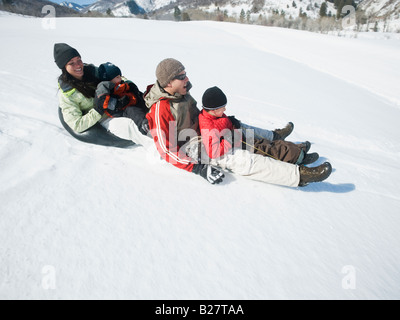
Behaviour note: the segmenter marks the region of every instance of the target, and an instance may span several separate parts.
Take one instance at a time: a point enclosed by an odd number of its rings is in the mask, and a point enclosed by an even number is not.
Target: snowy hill
[[[2,55],[0,62],[0,175],[0,299],[343,299],[400,299],[400,265],[400,134],[398,122],[400,118],[400,40],[398,34],[360,33],[356,40],[294,30],[215,22],[175,22],[129,19],[58,18],[55,29],[43,28],[42,19],[21,17],[0,12]],[[296,127],[289,140],[296,142],[311,140],[313,152],[321,153],[320,163],[329,159],[335,170],[327,181],[302,188],[285,188],[256,182],[228,173],[223,185],[212,186],[200,177],[179,170],[139,147],[123,150],[90,145],[75,140],[62,128],[57,116],[57,78],[60,73],[53,60],[53,44],[64,41],[77,48],[86,63],[113,62],[142,89],[154,82],[156,64],[166,57],[175,57],[183,62],[193,86],[192,94],[198,102],[206,88],[217,85],[228,95],[227,113],[251,124],[272,129],[293,121]],[[175,35],[162,38],[160,34]]]

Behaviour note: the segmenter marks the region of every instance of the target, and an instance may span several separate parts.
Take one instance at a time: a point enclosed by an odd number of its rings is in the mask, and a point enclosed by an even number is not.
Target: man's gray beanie
[[[182,63],[172,58],[169,58],[165,59],[159,63],[156,69],[156,76],[159,83],[162,88],[165,88],[171,80],[173,80],[178,74],[182,72],[185,68],[182,64]]]

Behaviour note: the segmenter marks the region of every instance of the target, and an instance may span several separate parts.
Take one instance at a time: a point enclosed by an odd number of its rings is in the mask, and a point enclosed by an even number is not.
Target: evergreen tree
[[[379,30],[378,26],[378,22],[376,20],[373,30],[374,32],[378,32]]]
[[[327,15],[327,6],[326,2],[323,2],[321,5],[319,13],[320,15],[320,17],[326,17]]]
[[[240,22],[243,23],[245,19],[246,15],[245,11],[244,10],[243,8],[240,13]]]
[[[174,17],[176,21],[181,21],[182,18],[181,15],[182,14],[180,9],[178,8],[180,7],[175,6],[174,11]]]

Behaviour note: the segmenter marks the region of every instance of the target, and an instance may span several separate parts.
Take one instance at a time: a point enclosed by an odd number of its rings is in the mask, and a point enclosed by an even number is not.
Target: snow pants
[[[132,141],[136,144],[143,146],[147,150],[153,147],[154,143],[152,138],[148,136],[143,135],[139,130],[137,126],[132,119],[124,117],[120,117],[116,118],[108,118],[102,121],[101,120],[101,125],[113,134],[123,139]]]
[[[294,164],[284,162],[260,155],[252,153],[246,150],[235,149],[232,154],[227,154],[220,158],[214,159],[209,159],[210,164],[225,170],[229,170],[235,174],[243,176],[249,179],[263,182],[273,184],[292,187],[296,187],[299,185],[300,179],[299,167]]]
[[[241,130],[242,128],[243,132],[246,132],[246,130],[251,130],[255,139],[265,139],[271,141],[273,141],[274,134],[273,131],[268,130],[248,125],[244,123],[241,123]]]
[[[246,149],[257,154],[264,156],[268,156],[278,160],[290,163],[295,164],[301,163],[304,157],[304,153],[300,146],[288,141],[279,140],[275,141],[271,141],[264,139],[257,139],[254,141],[254,145],[246,145]]]
[[[220,158],[214,159],[208,159],[209,163],[224,170],[228,170],[235,174],[243,176],[249,179],[263,182],[273,184],[292,187],[296,187],[299,185],[300,179],[299,167],[295,164],[285,162],[254,153],[254,148],[250,148],[251,150],[234,149],[232,153],[227,154]],[[240,128],[243,130],[253,130],[254,136],[256,139],[273,140],[273,131],[268,130],[255,127],[242,123]],[[296,154],[289,157],[296,162],[300,155]],[[201,151],[202,156],[208,153],[204,150]],[[276,155],[282,157],[282,155]]]

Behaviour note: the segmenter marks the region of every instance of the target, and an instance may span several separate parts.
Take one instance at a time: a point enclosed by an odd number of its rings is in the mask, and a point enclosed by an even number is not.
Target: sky
[[[65,1],[70,2],[71,2],[81,5],[91,4],[97,1],[98,0],[49,0],[52,2],[60,4],[61,3]]]

